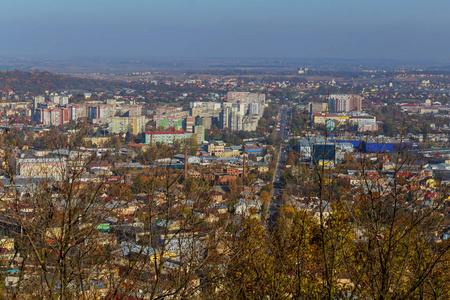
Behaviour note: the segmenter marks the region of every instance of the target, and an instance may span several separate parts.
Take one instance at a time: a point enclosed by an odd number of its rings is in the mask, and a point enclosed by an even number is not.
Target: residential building
[[[190,114],[192,117],[196,117],[201,115],[202,113],[207,111],[207,108],[203,106],[201,107],[194,107],[190,108]]]
[[[167,144],[172,144],[174,141],[179,140],[181,141],[187,139],[191,137],[193,133],[192,132],[182,131],[153,131],[151,132],[145,132],[145,143],[148,144],[162,143]]]
[[[87,117],[87,108],[89,108],[85,105],[79,104],[72,104],[67,107],[69,110],[69,116],[70,120],[75,121],[80,120],[78,119],[83,119]]]
[[[207,148],[207,152],[213,154],[219,152],[224,152],[225,150],[225,143],[222,141],[215,141],[209,144],[208,144]]]
[[[182,108],[180,107],[157,107],[155,110],[155,114],[158,115],[167,115],[175,113],[182,111]]]
[[[172,128],[175,130],[181,130],[183,127],[183,122],[185,118],[181,117],[165,116],[156,116],[153,118],[156,123],[156,128],[162,128],[165,130]]]
[[[50,125],[57,126],[61,125],[66,124],[69,122],[69,109],[67,108],[55,108],[53,109],[33,109],[32,114],[32,121],[43,124],[44,125]]]
[[[83,137],[83,139],[85,142],[89,142],[94,145],[97,145],[99,147],[103,147],[110,139],[110,137]]]
[[[30,178],[52,178],[59,179],[63,178],[66,174],[66,160],[63,156],[59,158],[19,158],[17,161],[17,167],[18,175],[23,177]]]
[[[328,103],[316,103],[310,102],[308,108],[310,113],[317,113],[324,112],[328,111]]]
[[[205,129],[210,129],[212,124],[212,118],[210,117],[202,117],[198,119],[200,120],[202,127],[203,125]]]
[[[37,109],[39,104],[44,104],[45,102],[45,97],[43,96],[37,96],[33,98],[33,109]]]
[[[90,106],[89,109],[89,118],[92,119],[105,119],[114,115],[112,114],[111,110],[111,106],[109,105],[96,105],[94,106]]]
[[[330,111],[335,112],[361,111],[362,109],[362,97],[358,95],[342,94],[340,95],[336,94],[332,94],[334,95],[330,95],[328,105]]]
[[[328,120],[332,120],[336,122],[338,124],[336,125],[347,123],[351,124],[355,124],[362,121],[367,121],[376,122],[376,117],[366,114],[351,115],[347,114],[332,114],[320,113],[317,113],[313,114],[313,123],[316,124],[321,124],[325,125],[326,124]]]
[[[185,131],[192,132],[193,132],[193,130],[195,119],[194,117],[186,117],[184,120],[184,126],[183,126]]]
[[[378,130],[378,126],[377,122],[371,121],[358,121],[360,122],[356,122],[358,132],[374,131]]]
[[[227,101],[229,102],[254,103],[260,103],[264,104],[265,102],[265,95],[260,93],[240,92],[228,92],[227,95]]]
[[[205,140],[205,127],[201,125],[198,125],[194,127],[194,134],[195,134],[197,139],[197,143],[200,144]]]
[[[128,114],[128,117],[138,117],[142,115],[142,105],[121,105],[116,108],[119,112],[120,115],[124,114]]]
[[[139,117],[116,117],[108,118],[108,127],[110,133],[125,133],[129,132],[135,135],[139,134],[144,131],[146,121],[144,115]]]

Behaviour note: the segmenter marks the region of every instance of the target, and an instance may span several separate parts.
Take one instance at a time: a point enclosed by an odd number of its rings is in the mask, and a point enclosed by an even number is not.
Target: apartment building
[[[151,132],[145,132],[145,143],[148,144],[162,143],[167,144],[172,144],[174,141],[179,140],[181,141],[187,139],[191,137],[193,133],[192,132],[182,131],[153,131]]]
[[[146,120],[144,116],[138,117],[116,117],[108,118],[108,128],[110,133],[125,133],[129,132],[135,135],[142,133],[144,131]]]

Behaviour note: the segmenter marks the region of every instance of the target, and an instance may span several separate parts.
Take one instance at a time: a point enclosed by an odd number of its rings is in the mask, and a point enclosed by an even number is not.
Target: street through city
[[[273,185],[273,190],[270,201],[267,214],[267,220],[269,228],[273,228],[276,223],[277,217],[281,206],[281,202],[283,191],[283,187],[280,180],[283,172],[286,166],[287,150],[284,144],[284,140],[288,140],[289,133],[290,117],[290,110],[287,106],[283,106],[280,112],[278,120],[277,129],[277,138],[281,139],[282,142],[278,150],[277,161],[273,179],[272,183]]]

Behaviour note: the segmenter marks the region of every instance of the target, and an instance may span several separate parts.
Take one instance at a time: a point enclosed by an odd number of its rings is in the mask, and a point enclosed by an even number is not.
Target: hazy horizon
[[[450,46],[450,19],[446,16],[450,10],[450,2],[443,0],[420,1],[416,0],[409,1],[401,0],[393,1],[383,0],[375,2],[347,0],[338,1],[326,0],[303,2],[288,0],[275,1],[255,0],[239,1],[173,0],[135,1],[99,0],[95,1],[17,0],[5,6],[0,23],[0,37],[2,41],[1,57],[69,57],[74,56],[112,58],[122,57],[135,58],[159,57],[163,59],[233,58],[338,59],[374,60],[387,59],[410,61],[450,61],[450,54],[447,50]]]

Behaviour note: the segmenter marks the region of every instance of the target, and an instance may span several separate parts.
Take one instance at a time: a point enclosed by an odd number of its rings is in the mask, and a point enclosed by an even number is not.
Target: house
[[[203,177],[204,180],[209,181],[215,181],[216,179],[216,175],[212,174],[204,174]]]
[[[257,167],[258,172],[261,173],[267,173],[269,170],[269,165],[265,164],[259,164]]]
[[[321,215],[322,213],[323,222],[327,222],[326,221],[331,215],[333,211],[331,204],[324,200],[319,200],[319,201],[315,203],[314,213],[313,217],[315,218],[317,222],[320,222],[321,220]]]
[[[241,198],[239,202],[235,206],[235,214],[242,215],[250,215],[255,213],[259,211],[260,209],[260,205],[257,201],[245,199]]]
[[[222,184],[226,184],[230,181],[232,180],[236,180],[237,178],[236,176],[228,175],[220,175],[219,178],[219,183]]]
[[[223,201],[223,193],[218,192],[214,191],[213,191],[209,194],[211,195],[211,199],[214,203],[215,202],[219,203]]]
[[[225,172],[230,175],[232,175],[238,177],[239,177],[239,173],[240,173],[238,169],[230,167],[229,167],[227,168],[226,168]]]
[[[189,170],[188,173],[189,177],[193,178],[194,179],[201,179],[202,176],[201,173],[195,170]]]

